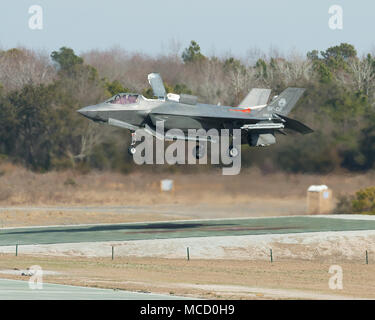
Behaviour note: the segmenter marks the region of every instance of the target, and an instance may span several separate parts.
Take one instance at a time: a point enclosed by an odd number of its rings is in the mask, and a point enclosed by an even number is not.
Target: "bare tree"
[[[288,60],[282,59],[274,59],[275,63],[273,68],[280,78],[286,84],[284,85],[289,85],[303,79],[306,80],[310,80],[312,76],[312,63],[308,60],[301,57],[297,55],[292,55]]]
[[[368,57],[362,57],[361,59],[357,58],[354,58],[349,61],[349,67],[353,74],[352,79],[357,90],[365,92],[366,95],[369,95],[370,91],[374,88],[375,82],[375,74],[373,65],[373,61]]]
[[[71,148],[67,148],[66,153],[67,157],[71,160],[73,167],[74,167],[77,161],[80,161],[91,155],[94,147],[99,144],[105,139],[105,135],[99,125],[91,122],[89,122],[83,132],[81,136],[81,141],[80,148],[78,154],[74,154]]]
[[[7,91],[19,89],[28,84],[46,84],[51,82],[56,74],[54,69],[49,60],[49,56],[41,52],[37,52],[23,48],[15,48],[0,53],[0,81]]]

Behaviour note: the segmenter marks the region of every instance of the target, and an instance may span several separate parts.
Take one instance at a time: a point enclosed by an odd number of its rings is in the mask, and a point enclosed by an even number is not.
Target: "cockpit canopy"
[[[108,100],[107,99],[106,103],[115,104],[119,104],[123,105],[134,104],[138,102],[139,100],[139,96],[138,94],[120,93],[121,94],[117,94]]]

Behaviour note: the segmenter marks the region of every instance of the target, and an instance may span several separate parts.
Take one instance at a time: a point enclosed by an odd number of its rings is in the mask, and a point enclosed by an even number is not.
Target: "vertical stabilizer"
[[[271,89],[256,88],[253,88],[248,94],[238,107],[243,108],[253,108],[259,106],[263,107],[267,104],[271,91]]]
[[[286,116],[288,115],[302,95],[306,89],[302,88],[294,88],[290,87],[285,90],[275,99],[268,105],[264,108],[258,111],[257,115],[264,116],[272,116],[272,114],[277,114]]]

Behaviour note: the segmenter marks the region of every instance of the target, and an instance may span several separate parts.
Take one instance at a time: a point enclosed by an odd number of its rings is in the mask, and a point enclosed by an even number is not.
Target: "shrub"
[[[353,213],[352,202],[354,197],[351,195],[340,195],[338,196],[338,200],[335,210],[334,208],[334,213],[337,214],[349,214]]]
[[[65,186],[73,186],[73,187],[77,186],[77,185],[76,181],[72,178],[67,178],[64,183]]]
[[[352,209],[354,213],[373,214],[375,214],[375,187],[369,187],[365,189],[362,189],[356,192],[355,197],[352,201]]]

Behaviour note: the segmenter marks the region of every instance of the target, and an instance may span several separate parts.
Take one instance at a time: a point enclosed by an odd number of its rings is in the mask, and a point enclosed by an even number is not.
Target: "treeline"
[[[153,96],[147,81],[147,73],[160,72],[168,92],[196,94],[202,102],[225,105],[237,105],[253,87],[271,88],[274,96],[289,86],[306,87],[306,92],[291,115],[312,127],[316,131],[309,135],[278,136],[278,143],[271,147],[258,149],[244,146],[242,166],[257,166],[266,172],[276,171],[325,173],[335,170],[364,171],[375,168],[375,57],[370,54],[360,57],[352,45],[344,43],[320,52],[314,50],[303,56],[295,53],[285,56],[275,51],[267,55],[254,51],[242,58],[205,56],[196,42],[192,41],[189,47],[181,52],[177,46],[167,54],[153,57],[116,48],[102,51],[93,50],[78,56],[72,49],[63,47],[49,55],[21,47],[0,52],[0,157],[23,165],[37,171],[56,169],[77,168],[84,170],[96,169],[117,170],[124,172],[138,169],[126,152],[130,137],[127,131],[93,123],[76,114],[76,110],[84,106],[100,102],[119,92],[139,92],[148,97]],[[157,170],[179,170],[179,166],[165,167]]]

